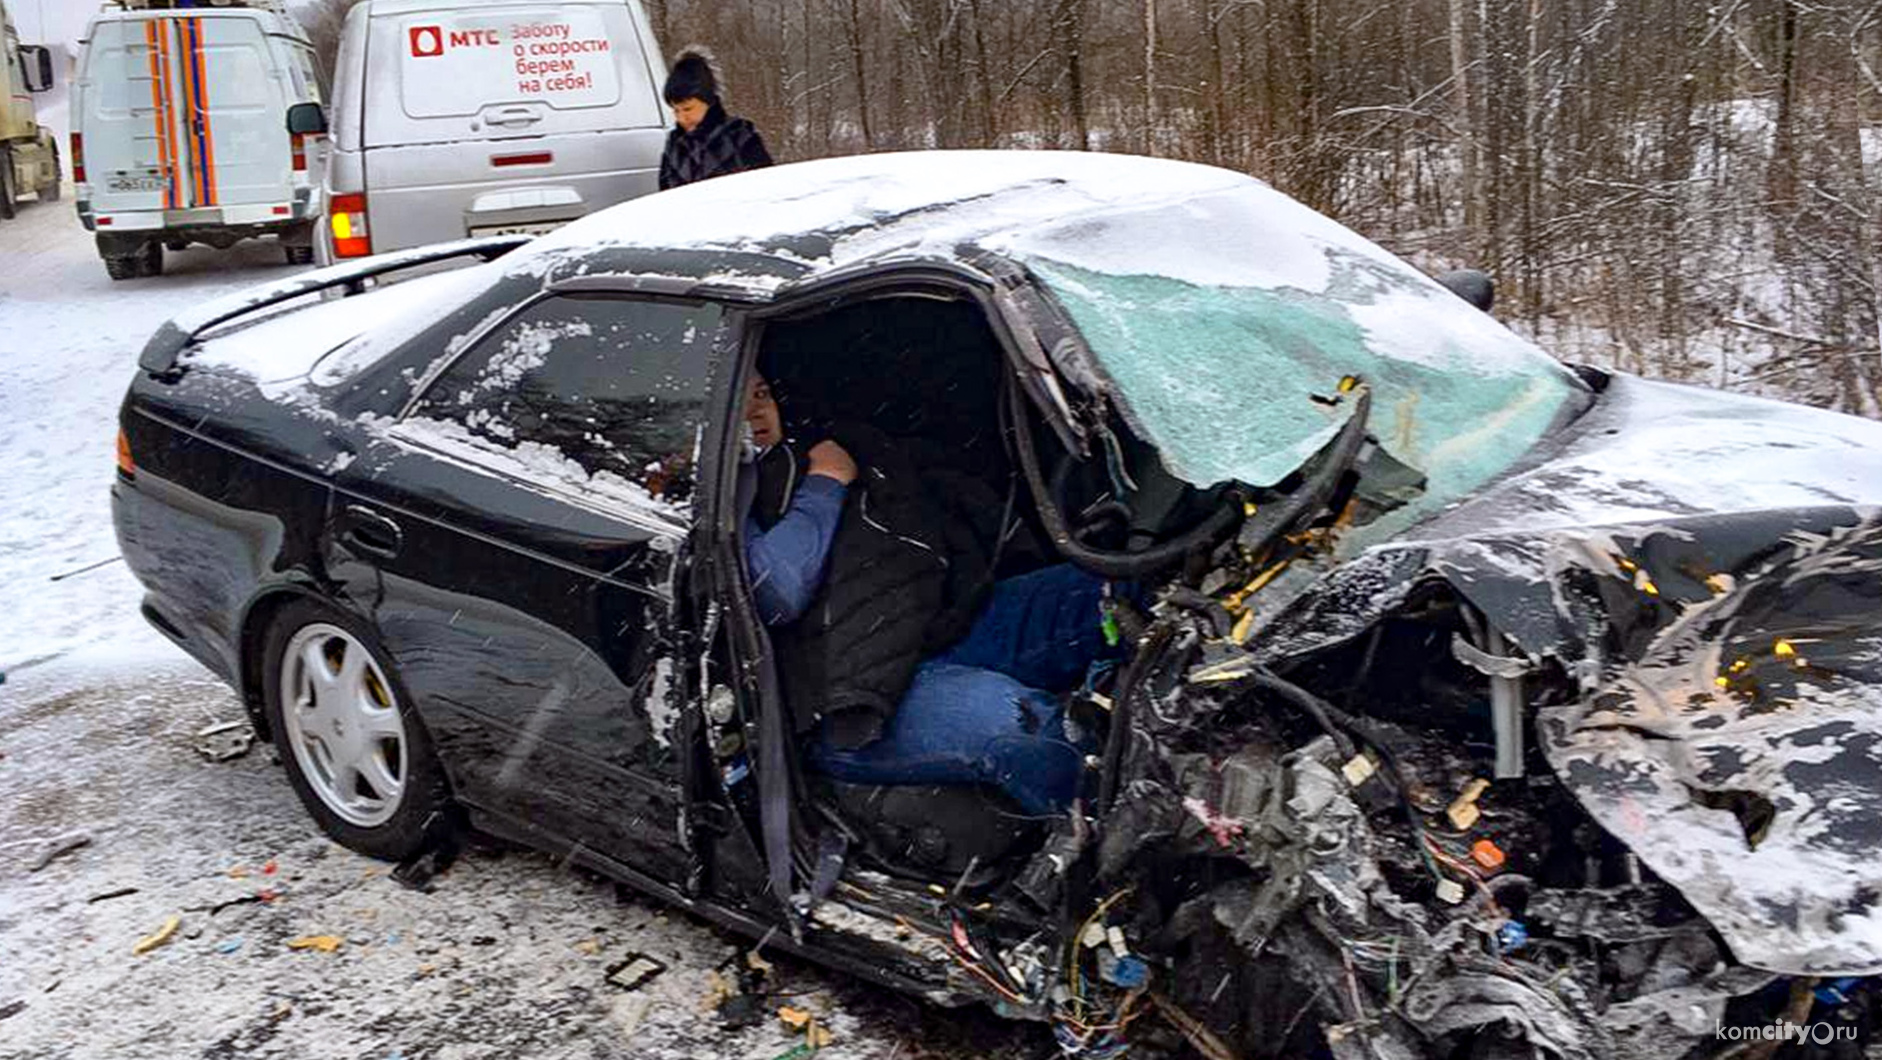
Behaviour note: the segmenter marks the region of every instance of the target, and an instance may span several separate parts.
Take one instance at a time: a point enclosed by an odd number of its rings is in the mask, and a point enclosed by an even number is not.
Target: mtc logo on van
[[[440,26],[414,26],[409,29],[409,40],[412,57],[433,57],[443,55],[446,48],[483,47],[498,47],[501,43],[498,31],[494,29],[451,30],[447,32]]]

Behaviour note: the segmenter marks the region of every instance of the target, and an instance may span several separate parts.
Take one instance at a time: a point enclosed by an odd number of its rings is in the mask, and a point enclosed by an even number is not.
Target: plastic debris
[[[1850,1000],[1848,995],[1863,980],[1859,977],[1842,977],[1817,987],[1814,992],[1815,999],[1820,1003],[1828,1005],[1838,1005],[1846,1003]]]
[[[664,963],[652,957],[637,952],[628,954],[625,960],[608,967],[606,980],[612,985],[629,992],[635,991],[651,982],[668,969]]]
[[[1496,933],[1496,937],[1499,949],[1505,952],[1521,949],[1528,942],[1528,934],[1526,928],[1521,922],[1513,920],[1507,920],[1499,927]]]
[[[300,936],[286,943],[290,950],[304,950],[313,949],[325,953],[332,953],[342,946],[345,940],[340,937],[333,935]]]
[[[15,1000],[0,1006],[0,1021],[10,1018],[26,1008],[28,1004],[23,1000]]]
[[[1227,849],[1233,838],[1242,835],[1246,825],[1240,820],[1218,813],[1201,799],[1191,796],[1183,800],[1183,808],[1210,833],[1219,847]]]
[[[56,858],[88,846],[92,843],[92,837],[85,833],[72,833],[52,840],[33,860],[29,866],[29,872],[37,872],[45,867]]]
[[[1085,948],[1094,948],[1103,944],[1106,939],[1105,925],[1094,921],[1085,928],[1080,937],[1080,941]]]
[[[1495,843],[1488,839],[1480,839],[1472,845],[1470,851],[1471,857],[1485,870],[1494,871],[1503,867],[1506,857],[1504,853]]]
[[[598,939],[586,939],[577,942],[573,945],[575,949],[587,956],[597,956],[600,950],[600,944]]]
[[[133,955],[143,955],[169,942],[175,934],[181,923],[180,915],[173,914],[167,918],[155,933],[140,940],[133,947]]]
[[[217,953],[225,955],[236,953],[243,945],[245,940],[240,935],[218,942],[214,948]]]
[[[1106,939],[1114,955],[1119,958],[1124,958],[1130,956],[1130,951],[1128,947],[1121,927],[1113,925],[1106,928]]]
[[[1489,782],[1481,778],[1473,778],[1465,786],[1457,797],[1446,810],[1446,815],[1455,829],[1465,831],[1472,827],[1482,815],[1476,802],[1489,787]]]
[[[1100,975],[1105,981],[1126,989],[1136,989],[1146,985],[1149,977],[1149,965],[1142,959],[1135,956],[1128,956],[1108,961],[1100,961]]]
[[[1454,880],[1446,879],[1438,883],[1435,890],[1438,898],[1448,904],[1455,905],[1461,903],[1466,895],[1463,885]]]
[[[811,1052],[827,1047],[833,1041],[833,1035],[827,1028],[819,1024],[813,1012],[786,1005],[778,1009],[778,1016],[781,1021],[794,1030],[802,1030],[806,1036],[805,1042],[799,1047]]]
[[[253,733],[246,721],[230,721],[210,725],[198,731],[195,736],[195,748],[210,761],[226,761],[241,757],[249,751],[253,743]]]
[[[1362,753],[1356,755],[1342,766],[1342,773],[1350,787],[1357,788],[1376,773],[1376,766],[1368,756]]]
[[[249,870],[243,865],[231,866],[227,873],[228,877],[232,879],[246,879],[249,875]]]
[[[277,862],[273,859],[269,859],[261,868],[263,875],[271,876],[276,874],[278,870]]]

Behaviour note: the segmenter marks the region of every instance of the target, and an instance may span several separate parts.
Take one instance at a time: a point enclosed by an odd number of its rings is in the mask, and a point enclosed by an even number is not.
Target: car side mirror
[[[1480,270],[1464,269],[1442,274],[1436,278],[1439,283],[1476,308],[1486,313],[1491,312],[1495,299],[1495,285],[1490,276]]]
[[[295,104],[288,109],[286,115],[286,127],[289,134],[301,135],[324,134],[328,133],[328,122],[324,109],[318,104],[309,102]]]
[[[54,65],[50,49],[43,46],[33,46],[21,45],[19,49],[26,89],[31,93],[43,93],[52,89],[54,81]]]

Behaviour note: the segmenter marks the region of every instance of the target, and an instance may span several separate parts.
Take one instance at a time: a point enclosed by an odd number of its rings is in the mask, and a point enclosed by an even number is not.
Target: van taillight
[[[127,436],[121,428],[117,436],[117,467],[120,474],[127,478],[133,477],[136,470]]]
[[[329,208],[329,222],[333,238],[335,256],[341,259],[371,255],[372,251],[367,215],[366,197],[362,194],[343,194],[332,197]]]
[[[87,183],[84,159],[82,134],[73,131],[70,135],[72,169],[74,183]]]
[[[305,172],[307,168],[307,163],[304,134],[294,133],[291,137],[291,147],[292,167],[295,172]]]

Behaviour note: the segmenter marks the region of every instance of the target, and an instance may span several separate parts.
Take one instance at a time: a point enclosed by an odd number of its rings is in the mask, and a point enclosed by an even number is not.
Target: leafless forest
[[[1064,148],[1148,153],[1250,172],[1430,269],[1475,264],[1499,279],[1501,318],[1563,357],[1882,416],[1882,0],[645,0],[666,52],[693,41],[712,46],[728,73],[730,107],[756,121],[780,159],[930,147]],[[315,35],[331,41],[346,0],[323,0],[308,18]]]

